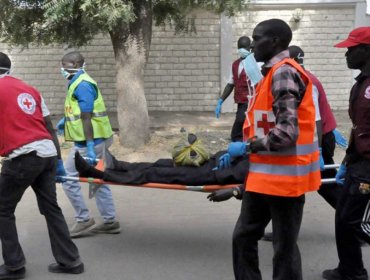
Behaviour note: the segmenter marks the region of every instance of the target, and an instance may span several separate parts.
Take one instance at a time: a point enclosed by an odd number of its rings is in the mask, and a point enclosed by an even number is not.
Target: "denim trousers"
[[[235,280],[261,280],[262,278],[259,268],[258,253],[258,242],[263,235],[266,226],[272,219],[273,237],[273,247],[274,251],[273,262],[273,280],[301,280],[302,276],[301,259],[297,241],[302,219],[305,196],[293,197],[282,197],[262,194],[246,191],[243,196],[241,212],[235,227],[233,235],[233,263]]]
[[[78,222],[90,220],[90,214],[84,199],[80,183],[71,181],[67,181],[62,184],[63,188],[75,211],[75,217]],[[101,185],[95,195],[95,199],[97,208],[105,223],[114,221],[116,217],[112,193],[108,185]],[[75,152],[78,151],[82,156],[86,156],[87,151],[86,147],[80,147],[74,146],[69,153],[65,166],[67,176],[78,177],[79,175],[77,170],[76,170],[74,158]],[[106,160],[105,159],[110,156],[108,149],[112,142],[111,138],[103,142],[96,145],[95,150],[97,158]]]
[[[53,255],[58,263],[68,266],[72,266],[80,262],[78,250],[70,237],[67,225],[62,212],[57,202],[56,188],[55,184],[56,168],[56,157],[41,158],[37,156],[35,152],[28,153],[9,160],[3,160],[0,178],[0,238],[2,246],[2,252],[5,265],[8,269],[13,270],[21,268],[25,265],[25,257],[18,238],[15,220],[15,210],[18,203],[21,199],[26,189],[31,186],[36,195],[39,211],[45,217]]]

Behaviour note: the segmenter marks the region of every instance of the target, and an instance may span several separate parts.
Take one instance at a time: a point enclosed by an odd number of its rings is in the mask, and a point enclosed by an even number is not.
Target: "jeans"
[[[233,233],[233,263],[235,280],[262,280],[261,273],[259,269],[258,258],[258,241],[263,236],[266,225],[272,220],[273,234],[273,247],[274,251],[273,262],[273,280],[302,280],[301,258],[297,242],[298,236],[302,219],[305,196],[295,197],[281,197],[262,194],[246,191],[243,196],[241,212]]]
[[[75,211],[75,217],[77,222],[86,221],[90,219],[89,211],[87,207],[82,193],[81,186],[78,182],[67,181],[62,184],[63,188],[73,207]],[[108,185],[101,185],[97,191],[95,195],[96,204],[99,212],[106,223],[114,221],[116,216],[112,193]],[[79,175],[76,169],[74,159],[75,152],[78,151],[82,156],[86,156],[86,147],[80,147],[74,146],[68,156],[67,160],[65,164],[65,168],[67,176],[78,177]],[[97,157],[104,159],[110,155],[108,149],[112,142],[111,138],[95,146],[95,150]]]
[[[245,118],[245,113],[247,109],[248,105],[248,103],[238,103],[237,108],[236,117],[234,123],[232,127],[231,134],[231,140],[232,142],[243,141],[243,126]]]
[[[57,200],[55,183],[56,169],[56,157],[41,158],[37,156],[34,151],[28,154],[19,156],[13,159],[3,161],[0,178],[0,237],[4,262],[7,268],[13,270],[21,268],[25,265],[25,257],[22,249],[19,243],[15,221],[15,217],[14,212],[26,189],[31,186],[36,195],[38,205],[40,213],[45,216],[52,252],[57,262],[67,266],[72,266],[80,262],[78,250],[70,237],[67,225],[61,210],[58,205]]]

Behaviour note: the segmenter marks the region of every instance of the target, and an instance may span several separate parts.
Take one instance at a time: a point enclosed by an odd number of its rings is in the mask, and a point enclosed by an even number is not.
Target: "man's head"
[[[304,51],[298,46],[293,45],[288,47],[290,58],[294,59],[294,60],[302,66],[304,65]]]
[[[351,31],[347,39],[335,45],[335,47],[342,48],[349,48],[345,55],[346,56],[347,64],[348,68],[353,69],[357,69],[364,70],[365,68],[370,69],[370,27],[360,27]]]
[[[77,52],[78,51],[74,51],[64,55],[61,61],[62,68],[62,74],[68,79],[72,77],[76,72],[84,66],[84,62],[85,60],[81,53]],[[69,73],[71,75],[66,75]],[[63,74],[64,71],[65,74]]]
[[[258,62],[266,62],[277,54],[286,49],[287,49],[292,38],[292,32],[288,24],[282,20],[278,19],[271,19],[264,21],[260,22],[255,28],[252,35],[253,41],[251,47],[255,57]]]
[[[250,50],[251,42],[250,38],[246,36],[243,36],[239,38],[237,42],[237,48],[240,49],[242,48],[247,50],[248,51]]]
[[[1,52],[0,53],[0,75],[9,72],[11,68],[11,61],[7,55]]]

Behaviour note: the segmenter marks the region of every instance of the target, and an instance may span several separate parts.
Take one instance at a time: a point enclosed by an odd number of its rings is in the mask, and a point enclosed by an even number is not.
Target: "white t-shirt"
[[[50,157],[55,156],[57,155],[57,151],[55,146],[52,140],[48,139],[44,139],[42,140],[38,140],[27,144],[16,149],[10,154],[8,156],[9,159],[17,157],[21,155],[31,153],[29,152],[35,151],[39,157]],[[50,113],[47,107],[43,98],[42,96],[41,99],[41,106],[43,117],[49,116],[51,114]]]

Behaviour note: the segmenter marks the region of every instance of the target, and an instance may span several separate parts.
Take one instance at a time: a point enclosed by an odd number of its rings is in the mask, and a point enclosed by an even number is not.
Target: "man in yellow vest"
[[[297,280],[302,280],[302,272],[300,254],[297,244],[297,240],[302,218],[305,196],[305,192],[318,190],[320,183],[320,171],[318,143],[315,128],[315,110],[312,94],[312,83],[302,67],[289,57],[289,53],[287,49],[292,37],[292,32],[287,23],[278,19],[271,19],[258,24],[254,30],[252,48],[256,61],[265,63],[262,67],[263,78],[256,87],[256,93],[250,100],[245,123],[243,128],[244,142],[234,142],[229,145],[228,152],[221,161],[220,167],[228,166],[228,160],[248,153],[250,162],[249,171],[245,181],[245,193],[243,194],[241,212],[233,234],[233,259],[235,280],[252,280],[261,279],[261,275],[258,265],[258,240],[263,236],[266,225],[272,220],[274,253],[273,262],[273,279],[278,280],[292,279]]]
[[[69,81],[67,94],[65,105],[64,118],[59,122],[57,126],[59,130],[64,130],[65,141],[74,141],[74,146],[70,153],[66,162],[65,168],[68,176],[78,176],[74,161],[74,155],[77,150],[82,155],[87,157],[93,166],[97,158],[104,158],[109,154],[107,149],[112,143],[112,136],[113,134],[102,95],[96,83],[84,70],[84,57],[78,52],[71,52],[63,56],[61,62],[62,66],[61,71],[62,75]],[[80,184],[76,182],[66,181],[63,185],[64,190],[76,212],[76,222],[70,230],[71,237],[75,237],[82,236],[88,233],[120,233],[120,225],[115,216],[115,209],[110,188],[106,185],[102,185],[98,190],[95,195],[97,207],[104,221],[103,223],[97,226],[93,218],[91,218],[83,197]]]

